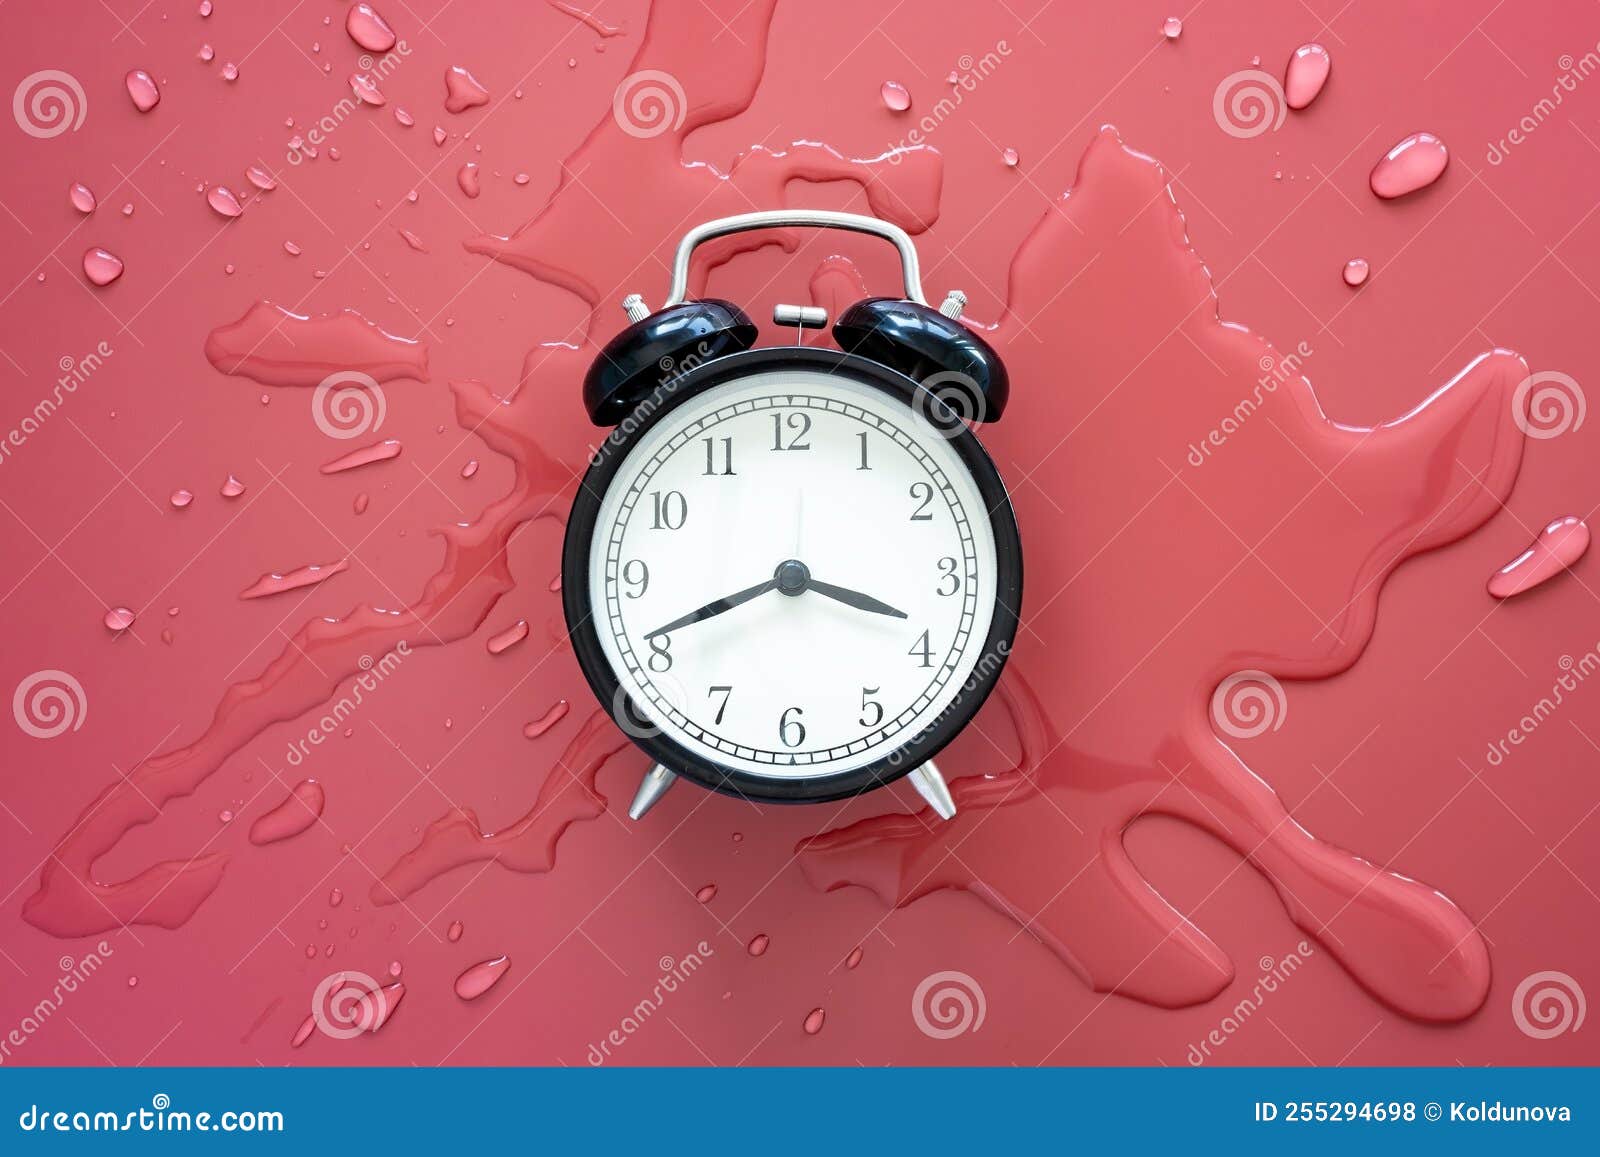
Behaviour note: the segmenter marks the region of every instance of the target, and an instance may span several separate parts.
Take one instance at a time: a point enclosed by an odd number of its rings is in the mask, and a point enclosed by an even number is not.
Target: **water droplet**
[[[386,98],[378,88],[377,84],[369,76],[359,73],[352,73],[348,79],[349,86],[357,99],[366,104],[375,107],[386,104]]]
[[[449,942],[454,943],[460,940],[464,931],[464,926],[462,922],[458,920],[451,923],[447,931],[447,938]]]
[[[239,70],[236,64],[230,62],[225,64],[221,72],[223,79],[228,82],[233,82],[237,80],[239,74]]]
[[[246,172],[247,179],[258,189],[265,191],[276,188],[277,182],[271,173],[259,166],[252,165]]]
[[[892,111],[903,112],[910,108],[911,102],[911,96],[908,90],[903,84],[892,80],[883,82],[880,92],[881,98],[885,106]]]
[[[198,10],[199,14],[202,18],[207,18],[212,14],[213,8],[211,0],[201,0]]]
[[[321,466],[319,471],[324,474],[334,474],[393,459],[403,451],[403,445],[396,439],[387,439],[349,452]]]
[[[108,609],[103,618],[105,627],[114,632],[121,632],[131,626],[135,620],[135,612],[128,608],[119,606]]]
[[[285,240],[283,247],[286,253],[292,256],[299,256],[302,252],[301,247],[296,243],[290,240]]]
[[[363,514],[368,508],[370,500],[369,495],[365,492],[361,492],[356,495],[353,501],[352,505],[354,513],[358,515]]]
[[[1285,100],[1290,108],[1298,110],[1308,107],[1321,92],[1329,76],[1331,68],[1331,59],[1326,49],[1321,45],[1313,42],[1305,44],[1295,50],[1287,66],[1285,77]]]
[[[307,565],[282,573],[265,573],[238,595],[240,599],[247,600],[270,596],[318,584],[348,569],[348,561],[340,560],[334,563],[323,565]]]
[[[127,987],[134,988],[138,986],[139,980],[138,976],[129,976],[127,983]]]
[[[419,236],[407,228],[399,228],[398,232],[404,242],[415,251],[424,253],[428,252],[425,244]]]
[[[218,820],[223,824],[231,823],[234,818],[233,810],[225,809],[219,813]]]
[[[1164,37],[1170,41],[1175,41],[1181,36],[1183,29],[1183,22],[1178,16],[1169,16],[1164,20],[1161,30]]]
[[[1495,573],[1488,582],[1488,592],[1497,599],[1504,599],[1527,591],[1566,571],[1586,553],[1591,541],[1591,533],[1585,522],[1576,516],[1566,516],[1552,521],[1542,530],[1530,547]]]
[[[486,644],[489,653],[497,655],[502,653],[524,640],[529,635],[529,625],[525,619],[519,619],[514,624],[490,637]]]
[[[1448,165],[1448,151],[1442,141],[1432,133],[1420,132],[1406,137],[1398,143],[1379,161],[1370,174],[1369,183],[1372,190],[1380,198],[1393,199],[1426,187],[1438,179]]]
[[[394,978],[399,978],[402,973],[402,964],[397,960],[391,962],[388,968],[389,975]]]
[[[699,889],[695,894],[695,898],[699,903],[704,904],[708,903],[717,895],[717,885],[713,884],[707,884]]]
[[[117,280],[123,274],[124,264],[118,257],[103,248],[95,247],[87,250],[83,257],[83,269],[88,280],[96,286],[106,286]]]
[[[540,718],[526,724],[523,730],[524,736],[529,739],[536,739],[546,733],[566,716],[570,708],[568,702],[564,699],[558,701]]]
[[[222,185],[213,185],[206,192],[207,202],[214,211],[225,218],[237,218],[243,211],[243,207],[231,189]]]
[[[295,1033],[291,1041],[291,1047],[299,1048],[316,1032],[317,1020],[315,1013],[306,1016]],[[314,956],[314,947],[309,953]]]
[[[860,964],[864,956],[864,951],[862,947],[858,946],[848,954],[845,962],[846,968],[853,970]]]
[[[1002,150],[1001,156],[1004,164],[1008,167],[1015,167],[1018,165],[1020,158],[1016,149],[1011,147],[1007,147]]]
[[[211,62],[214,58],[214,48],[209,44],[202,44],[197,54],[198,58],[203,62]]]
[[[372,52],[386,53],[396,45],[398,39],[391,27],[373,7],[366,3],[358,3],[348,10],[345,24],[347,33],[355,43],[362,48]]]
[[[184,509],[192,503],[194,496],[192,492],[186,489],[181,488],[173,491],[169,499],[171,506],[177,509]]]
[[[336,887],[331,890],[328,899],[329,906],[336,908],[340,906],[343,900],[343,891]]]
[[[519,172],[514,175],[513,180],[516,185],[523,186],[529,183],[530,178],[528,174],[524,172]]]
[[[1353,258],[1346,263],[1343,269],[1343,279],[1346,284],[1352,287],[1358,287],[1366,281],[1370,272],[1370,266],[1368,260],[1361,258]]]
[[[234,498],[244,493],[246,488],[243,483],[230,473],[221,486],[219,492],[223,497]]]
[[[256,819],[249,828],[250,843],[260,846],[290,838],[310,828],[322,814],[326,801],[325,790],[315,779],[306,779],[296,785],[279,805]]]
[[[463,1000],[472,1000],[481,996],[496,984],[510,967],[509,957],[503,955],[473,965],[459,975],[454,984],[454,990],[457,996]]]
[[[766,952],[770,944],[770,937],[763,933],[755,936],[747,943],[747,953],[754,957],[759,957]]]
[[[803,1023],[804,1032],[808,1035],[817,1035],[822,1029],[826,1015],[824,1010],[820,1007],[812,1010],[806,1017]]]
[[[397,123],[404,127],[413,127],[415,123],[414,117],[408,111],[402,107],[397,106],[394,111],[394,117]]]
[[[433,130],[433,137],[435,145],[442,147],[447,139],[447,133],[440,127],[436,126]]]
[[[463,479],[470,479],[478,472],[479,466],[478,460],[471,458],[462,468],[460,475]]]
[[[159,104],[161,97],[160,91],[156,83],[149,73],[141,69],[133,69],[126,74],[125,82],[128,93],[136,108],[143,113],[148,113]]]
[[[69,199],[72,206],[81,213],[86,214],[92,213],[96,207],[97,202],[94,193],[87,186],[80,183],[74,183],[69,189]]]
[[[460,113],[470,108],[486,104],[490,100],[488,90],[466,69],[460,66],[450,66],[445,75],[446,94],[445,107],[450,113]]]

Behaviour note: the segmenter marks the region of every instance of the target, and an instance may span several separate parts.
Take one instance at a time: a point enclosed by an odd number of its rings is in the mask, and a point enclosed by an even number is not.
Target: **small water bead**
[[[520,186],[528,184],[530,179],[529,175],[524,172],[519,172],[514,175],[514,183]]]
[[[490,98],[487,89],[465,68],[458,65],[447,68],[445,76],[446,94],[445,109],[453,114],[488,103]]]
[[[243,207],[235,193],[224,185],[213,185],[206,192],[207,202],[213,211],[226,218],[236,218],[242,214]]]
[[[447,133],[441,128],[436,126],[433,130],[433,139],[436,146],[442,147],[447,139]]]
[[[234,811],[227,809],[223,809],[219,814],[218,818],[220,823],[225,825],[232,822],[234,818]]]
[[[134,206],[132,202],[125,202],[120,211],[124,217],[131,217],[134,213]]]
[[[353,93],[362,103],[375,107],[381,106],[386,103],[386,98],[378,88],[376,83],[367,75],[353,72],[347,80]]]
[[[107,610],[102,621],[108,630],[119,633],[129,628],[134,622],[136,617],[135,612],[126,607],[117,606]]]
[[[501,979],[510,966],[510,959],[503,955],[473,965],[460,974],[455,981],[454,991],[461,1000],[473,1000],[483,995]]]
[[[139,982],[139,978],[135,975],[133,976],[129,976],[127,980],[127,987],[134,988],[138,986]]]
[[[1163,36],[1169,41],[1175,41],[1181,36],[1183,29],[1183,22],[1178,16],[1169,16],[1164,21],[1161,28]]]
[[[558,701],[540,718],[525,725],[523,731],[525,738],[536,739],[545,734],[565,717],[570,709],[568,702],[564,699]]]
[[[452,922],[449,926],[447,932],[447,938],[449,942],[454,943],[460,940],[464,931],[464,926],[462,922],[458,920]]]
[[[331,891],[328,898],[329,907],[338,907],[342,902],[344,897],[341,889],[335,887]]]
[[[87,250],[83,256],[82,263],[85,275],[92,284],[103,287],[117,280],[124,272],[124,262],[109,251],[99,247],[94,247]]]
[[[845,962],[846,968],[852,970],[856,968],[861,962],[864,956],[864,951],[862,947],[858,946],[848,954]]]
[[[1362,258],[1355,258],[1350,260],[1345,264],[1342,275],[1345,283],[1353,288],[1361,286],[1368,278],[1370,271],[1370,266],[1368,261]]]
[[[1591,542],[1591,531],[1582,519],[1570,515],[1550,521],[1541,531],[1531,546],[1496,572],[1488,582],[1488,592],[1497,599],[1505,599],[1532,589],[1569,570],[1587,551]]]
[[[753,937],[747,945],[747,951],[750,956],[758,957],[764,954],[770,945],[770,936],[763,933]]]
[[[190,490],[180,488],[172,492],[169,500],[172,507],[176,509],[185,509],[192,503],[194,496]]]
[[[394,111],[394,118],[402,127],[413,127],[415,123],[414,117],[408,111],[402,107],[397,106]]]
[[[892,111],[903,112],[910,108],[911,103],[911,96],[907,88],[899,82],[890,80],[883,83],[880,92],[881,99],[886,107]]]
[[[243,494],[246,488],[244,484],[235,476],[230,473],[221,486],[219,492],[224,498],[235,498]]]
[[[460,476],[464,479],[469,479],[475,476],[479,468],[479,462],[475,459],[471,459],[461,469]]]
[[[1284,89],[1286,103],[1290,108],[1298,110],[1306,108],[1315,100],[1327,82],[1331,69],[1331,59],[1326,49],[1321,45],[1313,42],[1300,46],[1293,54],[1286,68]]]
[[[133,69],[126,74],[125,83],[128,93],[136,108],[142,113],[148,113],[159,104],[161,97],[160,91],[156,83],[149,73],[141,69]]]
[[[695,893],[695,897],[698,902],[702,904],[709,903],[717,895],[717,885],[713,884],[707,884],[701,888]]]
[[[230,62],[225,64],[221,72],[222,78],[229,83],[236,81],[239,75],[239,70],[236,64]]]
[[[301,246],[290,240],[285,240],[283,244],[284,251],[291,256],[300,256],[302,252]]]
[[[213,47],[209,44],[202,44],[197,54],[198,58],[203,62],[209,63],[213,60],[215,55]]]
[[[1370,174],[1369,185],[1374,194],[1385,199],[1394,199],[1424,188],[1438,179],[1448,165],[1448,149],[1436,135],[1421,131],[1406,137],[1389,150],[1378,162]]]
[[[384,53],[396,46],[397,38],[392,28],[372,6],[366,3],[357,3],[347,11],[345,26],[349,37],[362,48],[372,52]]]
[[[207,18],[212,14],[213,8],[211,0],[201,0],[198,11],[201,18]]]
[[[1001,157],[1004,164],[1008,167],[1014,168],[1018,165],[1020,158],[1016,149],[1011,147],[1007,147],[1002,150]]]
[[[69,189],[69,200],[74,209],[83,214],[93,213],[97,203],[95,195],[87,186],[80,183],[74,183]]]
[[[826,1014],[824,1009],[819,1007],[812,1010],[806,1017],[803,1023],[803,1030],[808,1035],[816,1035],[822,1030],[825,1020]]]
[[[268,191],[276,188],[277,184],[276,180],[270,172],[260,166],[252,165],[246,170],[246,176],[250,183],[260,190]]]

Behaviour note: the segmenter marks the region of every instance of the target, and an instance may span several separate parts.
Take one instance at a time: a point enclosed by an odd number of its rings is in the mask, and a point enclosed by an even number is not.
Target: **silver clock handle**
[[[921,286],[919,259],[911,237],[905,230],[891,223],[870,216],[825,210],[774,210],[749,213],[708,221],[690,230],[679,243],[674,262],[671,290],[663,309],[680,304],[686,299],[692,254],[696,247],[711,239],[747,231],[781,227],[832,228],[878,236],[894,244],[900,254],[906,298],[919,304],[928,305]]]

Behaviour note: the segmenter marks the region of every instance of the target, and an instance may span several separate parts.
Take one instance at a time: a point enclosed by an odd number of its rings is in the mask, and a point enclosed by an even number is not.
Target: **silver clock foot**
[[[952,819],[956,813],[956,806],[945,780],[938,768],[932,761],[927,761],[909,774],[908,778],[921,797],[929,804],[940,818],[946,820]]]
[[[628,811],[629,818],[636,821],[643,817],[662,797],[675,782],[677,778],[676,774],[656,763],[643,777]]]

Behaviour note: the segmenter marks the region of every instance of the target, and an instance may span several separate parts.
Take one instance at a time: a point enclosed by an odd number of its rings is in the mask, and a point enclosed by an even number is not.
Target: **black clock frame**
[[[872,360],[831,349],[796,346],[759,348],[715,358],[664,382],[638,403],[596,451],[577,491],[564,538],[562,569],[563,607],[570,640],[584,676],[601,704],[631,717],[615,721],[655,763],[710,790],[762,802],[815,803],[844,798],[891,783],[935,756],[963,729],[984,703],[999,678],[1015,636],[1022,593],[1023,570],[1020,537],[1010,499],[993,461],[972,431],[954,419],[941,402],[910,377]],[[905,743],[874,762],[852,770],[810,777],[776,777],[725,766],[688,751],[654,726],[626,693],[599,641],[589,590],[592,541],[602,501],[640,439],[682,404],[724,383],[759,372],[796,369],[840,375],[874,388],[921,412],[950,419],[940,423],[941,431],[971,475],[988,512],[993,532],[997,564],[993,613],[977,666],[942,712]]]

